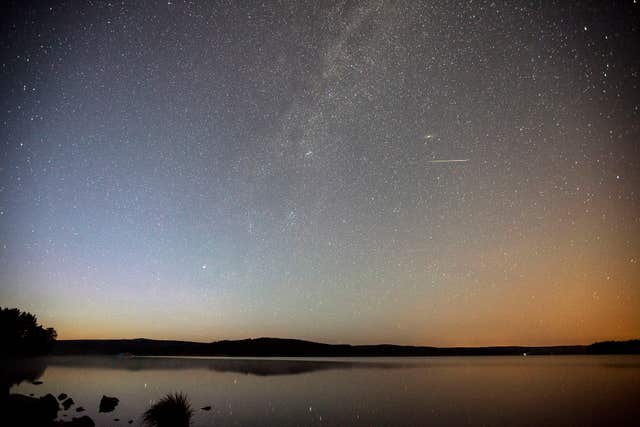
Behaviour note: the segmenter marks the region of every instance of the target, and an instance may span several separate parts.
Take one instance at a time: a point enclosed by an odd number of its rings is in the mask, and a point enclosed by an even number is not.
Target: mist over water
[[[432,425],[462,426],[491,425],[545,426],[632,425],[640,418],[640,356],[540,356],[536,357],[491,357],[315,359],[302,358],[284,359],[177,358],[51,357],[44,359],[46,367],[39,379],[43,384],[39,385],[23,382],[12,387],[11,392],[37,395],[67,393],[77,404],[59,414],[64,420],[76,416],[75,407],[82,405],[99,426],[124,425],[131,418],[134,425],[141,425],[144,410],[170,392],[184,392],[195,410],[192,420],[193,426],[250,426],[261,425],[284,426],[305,425],[356,426],[385,425],[401,426]],[[97,413],[102,394],[119,397],[120,403],[112,414]],[[210,412],[199,409],[211,405]]]

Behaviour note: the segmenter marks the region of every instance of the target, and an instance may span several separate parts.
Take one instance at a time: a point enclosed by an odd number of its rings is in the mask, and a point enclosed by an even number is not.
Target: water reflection
[[[130,358],[108,357],[53,357],[49,358],[49,365],[54,366],[128,370],[132,371],[149,370],[166,370],[201,369],[219,372],[229,372],[262,376],[291,375],[328,370],[377,369],[398,369],[413,366],[413,364],[405,363],[378,362],[349,360],[310,360],[296,359],[292,360],[276,359],[197,358],[147,357],[134,357]]]
[[[10,358],[0,360],[0,390],[3,396],[8,395],[9,391],[12,386],[18,385],[25,381],[32,382],[38,380],[45,372],[47,365],[47,358],[26,358],[22,359]]]
[[[434,425],[461,426],[486,425],[542,426],[591,425],[635,426],[640,418],[640,407],[637,398],[640,394],[640,358],[636,356],[542,356],[538,357],[470,357],[322,360],[161,358],[71,357],[50,357],[39,386],[31,383],[40,374],[32,369],[28,380],[12,386],[12,393],[43,395],[65,393],[74,398],[76,406],[59,413],[60,419],[72,419],[78,406],[100,426],[142,425],[145,411],[171,393],[181,392],[187,395],[194,411],[191,419],[193,427],[270,425],[279,427],[304,425],[331,426],[401,426]],[[118,397],[120,403],[112,413],[99,412],[102,395]]]

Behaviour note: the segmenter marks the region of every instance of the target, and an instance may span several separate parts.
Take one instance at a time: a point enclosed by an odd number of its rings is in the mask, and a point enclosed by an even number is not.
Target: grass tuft
[[[188,427],[193,413],[190,403],[186,395],[182,393],[169,394],[153,405],[144,413],[144,423],[149,426],[154,427]]]

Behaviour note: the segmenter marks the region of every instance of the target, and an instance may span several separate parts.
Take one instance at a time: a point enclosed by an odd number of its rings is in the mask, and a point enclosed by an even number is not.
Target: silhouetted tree
[[[16,308],[11,309],[0,307],[0,356],[30,356],[47,354],[51,349],[57,337],[56,331],[52,328],[45,328],[38,324],[36,316],[30,313],[22,311]]]

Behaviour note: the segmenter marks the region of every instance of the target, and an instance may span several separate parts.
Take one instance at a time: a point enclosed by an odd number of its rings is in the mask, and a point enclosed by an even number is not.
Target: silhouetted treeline
[[[590,354],[640,354],[640,340],[632,340],[628,341],[608,341],[595,343],[588,346],[587,352]]]
[[[266,357],[372,357],[383,356],[392,357],[415,356],[465,356],[488,355],[546,355],[577,354],[635,354],[640,353],[639,340],[613,343],[598,343],[587,346],[560,346],[538,347],[509,346],[501,347],[457,347],[447,348],[389,345],[363,345],[355,346],[342,344],[338,345],[319,343],[300,340],[271,338],[258,338],[232,341],[227,340],[210,343],[204,343],[177,341],[164,341],[143,339],[123,340],[86,340],[58,341],[53,351],[56,354],[113,354],[130,353],[136,355],[164,355]]]
[[[38,324],[36,316],[30,313],[22,311],[16,308],[0,308],[0,356],[31,356],[47,354],[52,348],[57,336],[56,331],[52,328],[45,328]]]

